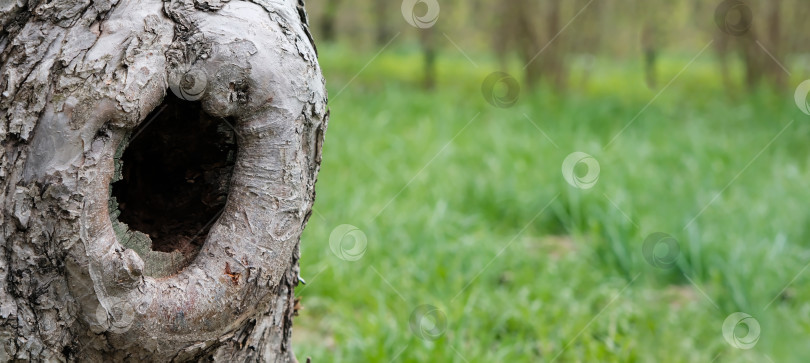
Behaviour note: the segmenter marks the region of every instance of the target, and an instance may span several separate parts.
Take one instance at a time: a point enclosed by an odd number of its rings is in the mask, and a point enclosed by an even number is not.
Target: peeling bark
[[[81,361],[295,361],[290,344],[295,288],[298,282],[298,241],[310,214],[328,114],[324,84],[301,0],[3,0],[0,4],[0,206],[0,361],[14,360]],[[197,254],[147,250],[150,237],[119,222],[116,200],[111,197],[111,184],[121,177],[121,154],[150,113],[159,111],[169,91],[188,102],[199,102],[204,113],[233,127],[237,144],[224,207],[207,234]],[[164,266],[179,255],[183,263],[161,273],[153,266]]]

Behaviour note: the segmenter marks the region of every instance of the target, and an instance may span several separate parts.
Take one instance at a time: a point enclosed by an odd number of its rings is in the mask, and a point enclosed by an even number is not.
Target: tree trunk
[[[424,29],[420,29],[420,42],[423,54],[423,67],[424,71],[423,86],[426,89],[433,89],[436,84],[436,43],[434,27],[429,27]]]
[[[0,225],[0,360],[75,361],[295,361],[290,344],[295,287],[298,283],[299,237],[310,215],[327,117],[325,86],[310,35],[302,0],[2,0],[0,14]]]
[[[388,16],[390,6],[390,0],[374,0],[374,7],[375,29],[375,41],[376,45],[381,47],[386,45],[391,39],[391,23]]]
[[[337,15],[341,0],[326,0],[324,11],[320,19],[320,33],[318,35],[323,42],[332,42],[336,40],[337,34],[336,27]]]

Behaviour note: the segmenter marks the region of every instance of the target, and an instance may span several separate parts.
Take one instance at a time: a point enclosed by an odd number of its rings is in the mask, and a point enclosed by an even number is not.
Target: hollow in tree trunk
[[[295,311],[294,288],[298,283],[299,238],[310,214],[328,114],[324,84],[301,0],[13,0],[0,3],[0,223],[0,360],[87,361],[295,361],[290,344],[292,320]]]

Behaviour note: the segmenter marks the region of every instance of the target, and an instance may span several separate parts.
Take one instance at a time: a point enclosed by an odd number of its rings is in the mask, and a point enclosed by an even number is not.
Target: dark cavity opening
[[[179,251],[187,256],[199,251],[211,226],[224,207],[236,154],[236,143],[235,132],[224,120],[207,115],[202,109],[200,103],[185,101],[168,92],[164,102],[149,115],[138,129],[134,130],[120,160],[122,169],[122,179],[112,184],[112,196],[116,198],[121,213],[118,220],[128,225],[130,230],[136,230],[148,235],[152,242],[152,250],[166,252]]]

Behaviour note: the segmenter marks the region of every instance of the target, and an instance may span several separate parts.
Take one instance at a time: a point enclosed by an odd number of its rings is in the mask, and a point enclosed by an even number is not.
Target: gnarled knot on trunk
[[[218,2],[211,8],[177,6],[191,1],[170,1],[163,4],[149,0],[139,14],[152,19],[147,25],[157,28],[154,11],[164,11],[174,23],[174,38],[156,37],[147,49],[131,50],[132,55],[163,48],[166,57],[124,58],[126,69],[136,73],[128,80],[113,79],[110,94],[79,95],[75,102],[90,112],[78,114],[68,106],[54,111],[55,117],[85,124],[94,136],[84,152],[85,167],[80,170],[77,192],[85,196],[80,218],[81,239],[70,248],[67,266],[69,287],[87,322],[114,349],[139,347],[141,357],[184,357],[215,349],[230,334],[244,333],[248,320],[269,316],[264,324],[282,324],[277,333],[285,335],[278,341],[287,342],[293,301],[279,305],[278,299],[288,299],[297,280],[298,241],[311,209],[326,120],[326,93],[308,33],[294,1]],[[97,42],[100,52],[117,50],[122,39],[141,39],[142,34],[101,33]],[[202,222],[207,222],[188,243],[194,245],[194,253],[173,251],[179,233],[186,240]],[[167,251],[156,251],[153,243],[168,234],[171,240]],[[138,12],[124,5],[129,14],[112,12],[110,19],[119,20]],[[181,184],[168,181],[180,167]],[[173,218],[170,207],[178,207],[184,217]],[[67,132],[63,136],[80,138],[89,133]],[[41,171],[31,170],[31,178],[42,177]]]

